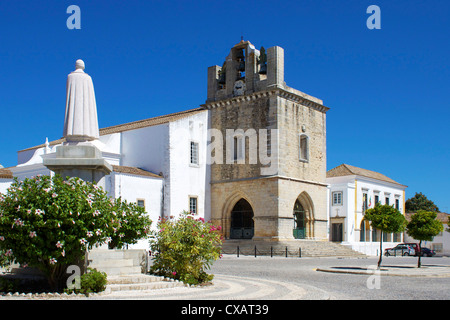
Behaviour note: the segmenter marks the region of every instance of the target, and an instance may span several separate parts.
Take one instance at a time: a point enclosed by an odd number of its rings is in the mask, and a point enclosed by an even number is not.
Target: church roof
[[[151,126],[158,125],[171,122],[198,113],[208,110],[203,107],[192,109],[174,113],[136,121],[103,128],[99,130],[100,136],[132,130],[138,129]],[[49,146],[53,146],[66,142],[66,138],[62,138],[49,142]],[[19,151],[25,151],[40,148],[45,146],[45,144],[39,145],[21,150]]]
[[[128,174],[144,176],[158,178],[162,178],[162,176],[160,175],[155,174],[151,172],[140,168],[127,166],[121,166],[113,165],[113,171],[115,172]]]
[[[0,168],[0,178],[7,179],[13,179],[13,175],[11,171],[7,168]]]
[[[342,176],[357,175],[370,178],[387,182],[407,187],[403,185],[380,173],[373,171],[353,166],[346,164],[342,164],[332,169],[327,172],[327,178],[338,177]]]

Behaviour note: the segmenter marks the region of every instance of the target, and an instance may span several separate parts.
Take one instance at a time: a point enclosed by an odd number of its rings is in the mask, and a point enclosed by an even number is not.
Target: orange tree
[[[411,220],[407,226],[407,234],[417,240],[419,240],[418,268],[422,267],[421,266],[421,261],[422,251],[421,247],[422,241],[432,241],[434,237],[444,230],[443,224],[438,220],[436,220],[437,214],[436,212],[427,211],[423,210],[418,210],[415,214],[411,216]]]
[[[155,274],[183,281],[188,284],[197,284],[207,282],[213,280],[213,275],[207,274],[205,270],[210,268],[213,262],[221,257],[221,251],[222,237],[220,233],[221,227],[207,222],[202,218],[197,218],[185,210],[177,220],[172,217],[169,219],[160,219],[158,223],[158,231],[156,231],[150,241],[150,245],[153,255],[153,264],[150,271]]]
[[[364,219],[370,221],[373,228],[377,229],[381,231],[380,238],[380,256],[378,262],[378,268],[380,268],[383,253],[382,249],[383,235],[382,237],[383,232],[388,233],[393,233],[404,232],[406,225],[406,219],[401,212],[392,206],[386,204],[382,205],[378,203],[375,207],[367,210],[364,216]]]

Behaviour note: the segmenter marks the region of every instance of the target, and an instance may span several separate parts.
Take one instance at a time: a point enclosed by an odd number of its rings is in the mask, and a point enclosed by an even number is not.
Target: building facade
[[[326,176],[326,113],[328,109],[321,100],[287,86],[284,80],[284,50],[279,47],[258,50],[249,41],[242,41],[233,47],[222,66],[213,66],[208,69],[208,95],[204,107],[210,111],[210,128],[214,130],[211,139],[224,141],[224,147],[215,147],[211,167],[211,217],[213,222],[222,226],[227,239],[249,239],[260,240],[327,239]]]
[[[330,225],[329,240],[350,246],[355,250],[370,255],[379,255],[380,231],[375,229],[371,228],[370,223],[363,218],[366,210],[374,207],[376,203],[392,205],[405,215],[405,190],[407,186],[401,184],[391,179],[380,173],[360,168],[345,164],[339,166],[328,171],[326,180],[329,185],[329,221]],[[394,246],[403,241],[404,233],[392,234],[387,234],[383,233],[383,247],[386,248]]]

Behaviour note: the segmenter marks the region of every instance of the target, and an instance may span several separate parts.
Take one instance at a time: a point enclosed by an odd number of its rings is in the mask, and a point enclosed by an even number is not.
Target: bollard
[[[237,257],[239,257],[239,246],[237,246]]]
[[[288,249],[286,245],[285,254],[286,259],[288,256]]]
[[[271,245],[271,259],[273,256],[273,247]]]
[[[255,244],[254,253],[255,259],[257,256],[257,249]]]
[[[299,247],[299,258],[301,258],[301,247]]]

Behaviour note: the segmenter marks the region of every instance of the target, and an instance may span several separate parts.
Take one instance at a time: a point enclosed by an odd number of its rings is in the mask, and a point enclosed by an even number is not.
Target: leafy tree
[[[407,225],[407,234],[417,240],[419,240],[418,268],[422,267],[421,266],[421,245],[422,241],[432,241],[434,237],[443,231],[443,223],[436,219],[438,213],[429,211],[419,210],[418,212],[411,216],[411,221]]]
[[[373,228],[377,229],[381,231],[380,240],[380,256],[378,262],[378,267],[379,269],[382,261],[383,250],[382,250],[383,232],[390,233],[396,233],[404,231],[407,223],[406,219],[400,211],[392,206],[386,204],[382,205],[378,203],[375,207],[367,210],[364,216],[364,219],[370,221]]]
[[[416,212],[420,210],[422,210],[434,212],[439,212],[439,208],[430,200],[423,194],[420,192],[421,193],[416,193],[414,197],[412,197],[405,202],[405,208],[407,212]]]
[[[43,272],[47,278],[51,289],[61,291],[63,288],[67,267],[71,265],[79,265],[83,259],[86,251],[98,245],[110,242],[119,247],[127,242],[132,243],[139,238],[144,238],[150,227],[151,221],[144,215],[144,211],[119,199],[113,200],[109,198],[104,190],[92,183],[86,182],[78,178],[71,178],[64,180],[59,175],[53,177],[45,176],[39,176],[19,182],[16,178],[5,195],[0,194],[0,251],[8,262],[15,262],[23,266],[28,266],[36,268]],[[138,230],[142,230],[142,234],[138,235],[127,230],[127,223],[138,226]]]
[[[193,284],[203,283],[212,280],[213,276],[206,273],[204,269],[209,269],[213,262],[221,256],[221,251],[222,237],[220,233],[221,227],[215,226],[209,222],[205,222],[203,218],[196,218],[188,212],[184,211],[178,219],[160,219],[158,225],[159,231],[154,233],[154,238],[150,240],[151,249],[154,254],[151,272],[163,276],[172,278],[183,281],[184,283]]]

